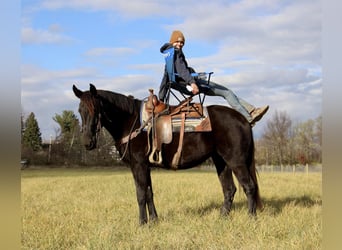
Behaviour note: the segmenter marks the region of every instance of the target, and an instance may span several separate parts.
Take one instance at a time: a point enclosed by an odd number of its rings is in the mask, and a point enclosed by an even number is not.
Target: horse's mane
[[[133,98],[132,96],[126,96],[122,94],[113,92],[106,90],[97,90],[97,93],[101,98],[103,102],[107,102],[110,105],[114,106],[118,109],[122,111],[127,112],[131,114],[134,114],[136,110],[137,105],[142,101]],[[137,106],[140,107],[140,106],[141,105]]]

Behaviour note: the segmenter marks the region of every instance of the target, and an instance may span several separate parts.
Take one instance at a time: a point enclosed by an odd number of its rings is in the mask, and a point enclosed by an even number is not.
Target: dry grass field
[[[245,249],[322,249],[322,173],[259,173],[260,192],[265,206],[263,211],[259,211],[256,219],[250,218],[247,213],[247,200],[241,188],[236,194],[232,212],[228,217],[221,217],[220,212],[223,196],[216,172],[207,170],[173,171],[153,170],[152,175],[156,206],[160,221],[143,226],[138,226],[138,209],[133,178],[129,170],[97,169],[64,169],[27,169],[22,171],[21,191],[22,249]]]

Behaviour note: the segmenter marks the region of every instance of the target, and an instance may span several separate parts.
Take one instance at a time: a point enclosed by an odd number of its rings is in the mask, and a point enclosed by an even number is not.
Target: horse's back
[[[207,107],[213,131],[216,133],[221,131],[224,132],[235,130],[242,130],[242,134],[246,135],[251,136],[252,134],[251,126],[247,120],[242,114],[235,110],[226,106],[218,105],[212,105]]]
[[[251,159],[250,156],[253,155],[254,149],[254,143],[252,129],[249,123],[245,117],[237,111],[226,106],[217,105],[208,106],[208,111],[212,127],[212,138],[215,144],[215,147],[218,153],[225,156],[226,159],[232,159],[236,156],[242,159],[247,158]]]

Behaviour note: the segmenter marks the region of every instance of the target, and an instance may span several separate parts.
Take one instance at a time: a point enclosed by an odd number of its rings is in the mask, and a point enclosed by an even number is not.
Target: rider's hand
[[[195,84],[197,83],[191,83],[192,91],[193,94],[195,95],[199,93],[199,90],[197,85]]]

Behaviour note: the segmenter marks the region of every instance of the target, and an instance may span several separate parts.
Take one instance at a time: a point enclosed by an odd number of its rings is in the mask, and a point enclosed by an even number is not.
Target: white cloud
[[[133,0],[129,1],[123,0],[118,0],[114,1],[108,0],[99,0],[95,1],[89,0],[43,0],[40,5],[41,8],[46,9],[53,10],[65,8],[80,10],[89,11],[111,11],[119,14],[124,17],[131,18],[137,18],[144,17],[152,15],[157,15],[161,16],[165,15],[167,10],[162,2],[158,1],[149,1]]]
[[[320,31],[321,14],[319,1],[287,1],[287,6],[280,8],[282,1],[276,5],[268,1],[259,1],[255,4],[254,1],[239,1],[230,5],[214,4],[207,9],[207,12],[200,7],[194,6],[195,11],[200,11],[199,16],[207,16],[207,18],[200,18],[196,15],[188,15],[180,26],[185,32],[187,37],[189,37],[193,40],[207,41],[209,43],[221,45],[221,49],[218,53],[224,55],[228,60],[236,55],[248,57],[267,63],[285,63],[296,60],[298,62],[320,60]]]
[[[321,18],[320,1],[298,0],[283,1],[273,0],[217,1],[130,1],[52,0],[43,0],[27,17],[24,11],[22,34],[23,43],[43,44],[48,43],[64,43],[77,40],[64,34],[64,29],[55,22],[46,29],[38,26],[32,27],[31,21],[36,19],[35,13],[46,10],[53,11],[70,9],[79,13],[84,12],[101,15],[111,19],[111,25],[119,25],[115,22],[123,17],[140,20],[153,19],[160,22],[159,29],[168,33],[174,29],[182,29],[187,40],[185,49],[190,65],[199,71],[215,71],[212,80],[224,84],[246,100],[258,106],[270,104],[270,111],[255,129],[257,130],[271,117],[274,110],[285,110],[296,119],[312,118],[321,112],[322,77],[321,66]],[[98,88],[106,89],[125,94],[131,94],[138,98],[147,97],[147,89],[152,87],[157,91],[162,75],[163,68],[162,59],[156,63],[151,58],[159,51],[154,45],[158,37],[166,34],[155,34],[155,37],[147,37],[145,41],[122,40],[124,47],[114,43],[110,45],[88,44],[84,51],[79,52],[76,64],[65,70],[54,70],[26,64],[22,68],[22,101],[27,111],[34,111],[40,124],[50,124],[51,116],[66,109],[73,109],[77,113],[78,102],[74,97],[70,87],[75,83],[80,88],[84,90],[89,88],[89,82],[94,83]],[[206,56],[191,57],[191,51],[195,50],[198,44],[215,49]],[[222,97],[206,98],[208,104],[226,104]],[[145,32],[136,27],[130,27],[133,32]],[[156,18],[162,16],[162,20]]]
[[[148,95],[148,89],[156,87],[151,76],[147,75],[125,75],[113,78],[100,76],[94,69],[82,68],[67,70],[52,70],[31,65],[22,65],[22,85],[21,100],[24,108],[23,112],[27,115],[31,112],[34,112],[45,139],[51,135],[55,136],[53,129],[59,126],[51,119],[55,114],[59,114],[64,110],[73,110],[77,116],[78,102],[72,91],[72,85],[74,84],[82,90],[88,90],[90,82],[94,84],[97,88],[109,90],[128,95],[132,95],[138,98],[142,99]]]
[[[27,44],[53,44],[68,43],[72,41],[73,41],[73,39],[63,34],[62,31],[61,27],[57,24],[52,24],[47,30],[39,29],[35,29],[31,27],[23,27],[21,31],[21,37],[22,43]]]
[[[121,56],[125,56],[136,53],[136,50],[132,48],[126,47],[127,48],[120,47],[122,48],[115,47],[117,48],[93,48],[85,53],[86,56],[108,56],[112,57]]]
[[[58,70],[60,71],[46,69],[33,65],[29,65],[23,64],[21,68],[21,72],[22,78],[21,82],[23,87],[23,92],[25,92],[25,89],[33,87],[43,89],[45,89],[54,85],[56,86],[60,86],[59,83],[66,81],[74,81],[75,79],[79,79],[88,78],[98,74],[95,68],[81,68],[66,70]]]

